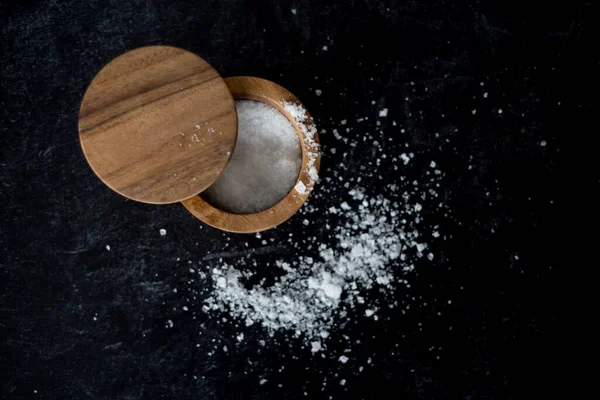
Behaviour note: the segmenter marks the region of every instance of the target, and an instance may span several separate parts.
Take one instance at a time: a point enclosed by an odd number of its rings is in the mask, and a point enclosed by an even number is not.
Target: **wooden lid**
[[[79,114],[79,135],[84,154],[93,170],[105,184],[122,195],[140,202],[162,204],[178,202],[197,195],[211,185],[222,173],[234,151],[237,135],[237,116],[232,95],[219,73],[200,57],[181,49],[165,46],[149,46],[130,51],[118,57],[105,66],[95,77],[84,95]]]

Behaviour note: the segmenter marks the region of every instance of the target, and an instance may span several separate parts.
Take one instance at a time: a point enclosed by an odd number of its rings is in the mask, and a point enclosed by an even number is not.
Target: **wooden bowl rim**
[[[313,120],[308,111],[295,95],[276,83],[260,78],[248,76],[237,76],[224,79],[232,93],[234,100],[251,100],[260,101],[276,108],[291,122],[299,136],[302,153],[302,165],[297,180],[291,190],[280,202],[265,210],[250,214],[235,214],[219,209],[202,199],[201,194],[182,201],[187,210],[203,222],[213,227],[224,231],[236,233],[255,233],[270,229],[284,222],[293,216],[306,201],[316,182],[309,174],[309,152],[316,153],[313,166],[319,171],[320,165],[320,147],[318,133],[314,132],[313,141],[307,140],[303,131],[292,116],[285,110],[283,102],[290,102],[302,107],[307,114],[302,124],[314,126]],[[295,189],[301,181],[306,188],[303,193]],[[266,88],[277,95],[268,97],[261,89]]]

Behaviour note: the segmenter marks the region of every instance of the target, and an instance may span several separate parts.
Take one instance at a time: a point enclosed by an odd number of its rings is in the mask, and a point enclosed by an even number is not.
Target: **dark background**
[[[583,246],[572,223],[584,219],[594,227],[596,213],[582,213],[590,186],[597,191],[598,179],[591,149],[598,128],[584,123],[593,106],[589,96],[597,87],[597,45],[592,42],[592,1],[555,5],[505,1],[346,1],[335,4],[303,0],[291,1],[55,1],[0,2],[0,399],[268,399],[323,398],[346,399],[537,398],[564,388],[571,398],[586,381],[583,364],[564,360],[580,354],[590,293],[584,276],[598,261],[575,262],[576,254],[593,253],[595,248]],[[380,322],[360,319],[331,338],[330,354],[345,350],[342,333],[359,340],[347,364],[313,355],[284,333],[270,339],[261,329],[245,329],[246,341],[236,346],[237,322],[220,323],[205,316],[190,296],[203,290],[190,283],[186,261],[206,261],[229,240],[231,250],[245,252],[245,242],[258,247],[255,237],[224,234],[200,224],[181,205],[155,206],[132,202],[107,189],[89,169],[78,144],[77,113],[86,86],[104,64],[127,50],[150,44],[175,45],[199,54],[225,76],[254,75],[278,82],[301,98],[321,127],[335,128],[341,119],[375,118],[380,107],[391,109],[381,131],[393,138],[387,154],[396,154],[405,142],[425,166],[433,158],[445,173],[440,190],[448,215],[430,215],[446,238],[434,244],[435,262],[422,264],[408,277],[412,289],[398,292],[398,302],[412,305],[406,314],[390,310]],[[355,179],[376,166],[368,143],[354,150],[324,133],[323,148],[338,147],[338,153],[323,158],[321,177]],[[281,244],[265,256],[290,260],[299,253],[284,242],[289,234],[324,237],[317,223],[304,227],[299,216],[264,236]],[[339,203],[336,186],[323,180],[310,204],[326,206]],[[377,172],[385,177],[362,182],[375,195],[396,176],[386,163]],[[344,151],[352,152],[353,162],[341,167]],[[407,130],[402,134],[389,123],[393,118]],[[206,355],[216,344],[231,349]],[[418,171],[403,171],[411,181]],[[588,172],[597,177],[584,185]],[[183,304],[190,304],[191,312],[180,311]],[[175,327],[164,328],[170,318]],[[157,232],[166,227],[166,238]]]

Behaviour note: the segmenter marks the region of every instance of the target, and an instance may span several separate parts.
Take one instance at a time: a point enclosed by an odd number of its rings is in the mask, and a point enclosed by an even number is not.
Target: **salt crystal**
[[[436,165],[435,161],[431,161],[430,164],[430,168],[435,168],[436,166]]]
[[[323,46],[322,49],[323,51],[327,51],[328,50],[328,46]]]
[[[503,110],[502,109],[498,109],[498,114],[502,114],[503,112]]]
[[[475,109],[474,109],[471,111],[472,115],[476,115],[477,110]]]
[[[341,355],[343,356],[340,356],[338,360],[342,363],[344,363],[344,364],[348,361],[348,357]]]
[[[330,282],[326,282],[325,284],[324,282],[322,287],[325,294],[327,296],[333,299],[339,299],[341,295],[342,289],[340,286],[333,284]]]
[[[365,314],[367,317],[371,317],[375,312],[374,310],[367,309],[365,312]]]
[[[346,380],[344,379],[343,378],[340,382],[340,385],[344,386],[346,384]]]
[[[106,245],[105,248],[107,251],[110,251],[111,249],[110,245]]]
[[[166,229],[161,229],[160,228],[159,233],[161,236],[166,236],[167,232]]]
[[[322,91],[318,89],[317,90],[316,88],[315,93],[317,96],[321,96],[322,95]]]
[[[488,98],[488,94],[486,91],[483,95],[483,98]]]
[[[304,183],[302,181],[298,181],[298,183],[294,187],[297,192],[301,194],[306,194],[306,187]]]
[[[259,383],[261,385],[263,385],[267,383],[269,381],[266,379],[261,379]]]
[[[261,102],[249,100],[237,100],[236,105],[238,116],[238,134],[237,143],[229,163],[221,176],[215,183],[202,193],[202,197],[217,207],[229,212],[244,214],[262,211],[276,204],[284,198],[293,187],[298,177],[302,161],[302,156],[298,134],[288,119],[274,107]]]
[[[379,116],[382,117],[387,117],[388,113],[388,109],[387,108],[383,108],[383,109],[379,111]]]
[[[321,350],[321,343],[317,341],[313,341],[315,342],[311,342],[311,352],[314,353],[315,353]]]
[[[296,15],[297,14],[297,10],[294,8],[291,9],[292,14]]]
[[[540,142],[540,146],[543,147],[545,147],[547,144],[547,142],[543,140],[543,141]]]

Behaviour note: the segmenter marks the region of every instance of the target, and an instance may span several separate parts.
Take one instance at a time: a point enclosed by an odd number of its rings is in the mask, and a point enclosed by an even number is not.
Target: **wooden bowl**
[[[270,208],[260,212],[249,214],[235,214],[217,208],[203,199],[201,194],[183,201],[182,204],[196,217],[205,223],[221,230],[238,233],[251,233],[263,231],[274,227],[284,222],[297,212],[307,199],[314,186],[316,175],[320,166],[319,139],[311,117],[296,97],[286,89],[270,81],[253,77],[241,76],[224,79],[235,100],[253,100],[265,103],[275,108],[288,118],[298,133],[302,151],[302,166],[296,183],[289,193],[281,201]],[[294,104],[303,108],[304,118],[295,117],[285,109],[284,102]]]

